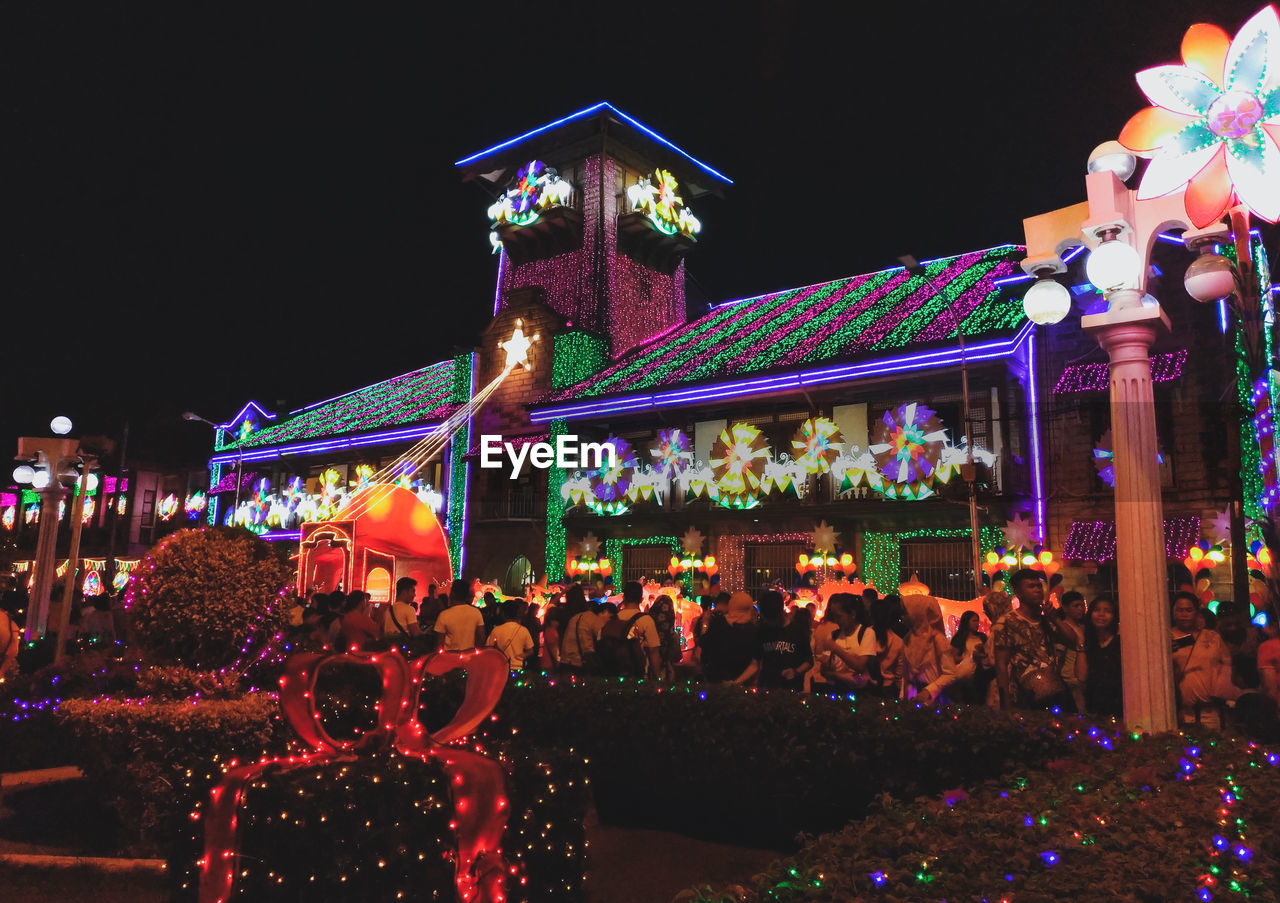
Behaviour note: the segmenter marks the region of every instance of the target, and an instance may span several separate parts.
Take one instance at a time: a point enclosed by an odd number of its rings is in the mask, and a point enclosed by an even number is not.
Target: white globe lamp
[[[1184,286],[1191,297],[1203,303],[1215,302],[1235,293],[1235,278],[1231,261],[1219,254],[1202,254],[1189,264],[1184,277]]]
[[[1059,323],[1071,310],[1071,297],[1068,290],[1053,278],[1040,278],[1028,289],[1023,298],[1024,310],[1029,320],[1039,325],[1049,325]]]
[[[52,419],[50,426],[51,430],[57,435],[67,435],[71,430],[73,425],[71,420],[65,416],[60,415]]]
[[[1090,154],[1087,166],[1087,172],[1092,173],[1107,171],[1113,172],[1123,182],[1128,180],[1135,170],[1137,160],[1136,156],[1117,141],[1111,140],[1098,145]]]
[[[33,473],[31,481],[32,486],[36,489],[43,489],[49,485],[51,477],[48,471],[44,470],[38,470]]]
[[[99,481],[97,474],[90,472],[87,477],[86,486],[88,491],[93,491],[98,487]]]
[[[1090,253],[1086,261],[1086,274],[1090,282],[1105,294],[1112,291],[1137,288],[1139,284],[1141,265],[1141,260],[1136,250],[1126,242],[1118,240],[1105,241]]]
[[[13,479],[19,483],[32,483],[36,472],[30,465],[21,465],[13,470]]]

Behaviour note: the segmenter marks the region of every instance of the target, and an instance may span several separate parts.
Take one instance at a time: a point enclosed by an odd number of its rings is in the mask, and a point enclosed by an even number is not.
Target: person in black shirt
[[[813,662],[809,629],[805,623],[791,621],[786,616],[783,597],[778,591],[770,590],[762,594],[759,606],[761,619],[757,634],[757,651],[751,668],[757,673],[760,687],[796,690],[802,689],[804,673],[812,668]]]
[[[1121,680],[1121,649],[1118,628],[1118,613],[1114,600],[1107,596],[1099,596],[1090,603],[1085,625],[1085,642],[1078,647],[1075,668],[1076,677],[1084,684],[1086,709],[1090,714],[1123,717],[1123,698]]]

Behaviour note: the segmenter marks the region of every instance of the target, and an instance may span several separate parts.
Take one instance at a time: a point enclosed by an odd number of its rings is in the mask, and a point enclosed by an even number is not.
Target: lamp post
[[[953,302],[946,305],[955,325],[960,355],[960,362],[963,416],[966,434],[966,462],[962,468],[962,475],[968,487],[970,524],[971,530],[971,551],[973,562],[973,576],[977,595],[983,595],[983,579],[982,558],[976,500],[976,471],[973,452],[974,442],[971,413],[966,352],[962,326]],[[908,273],[921,277],[937,297],[942,297],[941,293],[922,265],[912,255],[903,255],[898,258]]]
[[[237,460],[235,492],[232,513],[232,523],[235,523],[235,514],[239,507],[242,475],[242,459],[243,449],[241,443],[237,441]],[[183,420],[202,422],[212,427],[215,431],[215,438],[221,429],[219,425],[191,411],[187,411],[181,415]]]

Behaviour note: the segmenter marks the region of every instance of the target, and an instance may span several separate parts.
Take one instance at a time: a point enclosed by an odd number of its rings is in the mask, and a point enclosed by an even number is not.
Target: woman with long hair
[[[1084,642],[1077,648],[1074,666],[1075,677],[1084,686],[1085,710],[1090,714],[1123,717],[1123,702],[1121,678],[1121,650],[1118,629],[1118,611],[1114,600],[1110,596],[1102,595],[1095,598],[1089,603],[1084,628]]]
[[[972,674],[961,681],[951,695],[960,697],[965,703],[981,705],[987,701],[988,692],[995,675],[994,667],[987,657],[988,636],[979,629],[980,621],[978,613],[970,610],[961,615],[956,631],[951,639],[953,654],[959,664],[972,663]]]

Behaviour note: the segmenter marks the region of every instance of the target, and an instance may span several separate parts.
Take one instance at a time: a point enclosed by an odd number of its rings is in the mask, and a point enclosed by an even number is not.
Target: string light
[[[1114,560],[1116,552],[1115,522],[1107,520],[1093,521],[1073,521],[1064,545],[1063,560],[1103,562]],[[1188,549],[1198,541],[1201,530],[1201,519],[1197,516],[1170,517],[1164,520],[1166,556],[1169,560],[1179,561],[1188,555]]]
[[[1066,367],[1052,391],[1056,394],[1064,394],[1084,392],[1107,391],[1110,385],[1109,365],[1104,362],[1085,364],[1073,364]],[[1186,348],[1171,352],[1153,355],[1150,360],[1151,378],[1152,383],[1170,382],[1180,379],[1189,354]]]
[[[886,592],[895,591],[903,579],[901,564],[901,542],[914,539],[954,539],[968,537],[971,532],[967,529],[920,529],[900,532],[864,532],[862,536],[863,565],[861,571],[867,580]],[[980,530],[980,546],[985,553],[1005,544],[1003,534],[999,527],[982,526]]]

